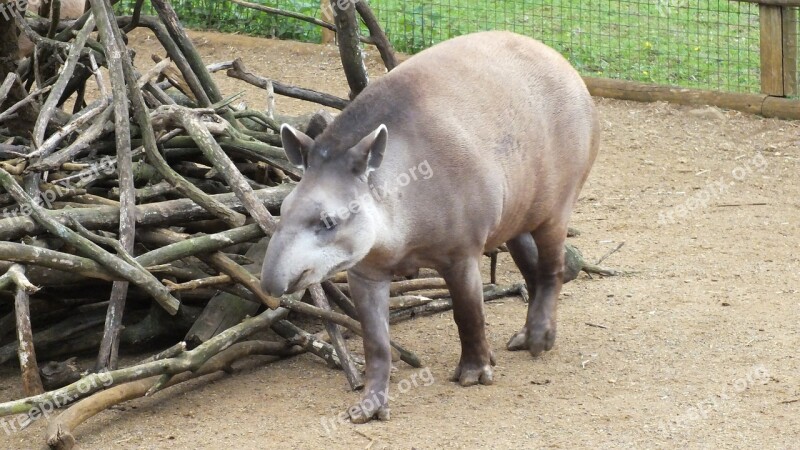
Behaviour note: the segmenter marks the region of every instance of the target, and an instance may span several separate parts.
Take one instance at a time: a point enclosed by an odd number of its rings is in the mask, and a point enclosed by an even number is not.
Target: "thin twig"
[[[233,61],[233,67],[227,71],[227,75],[231,77],[236,78],[263,89],[268,89],[268,82],[271,82],[275,93],[297,99],[309,101],[341,110],[349,103],[347,100],[328,94],[322,93],[308,89],[291,86],[253,74],[248,72],[244,64],[240,58]]]
[[[743,203],[719,204],[714,206],[719,207],[732,207],[751,206],[766,206],[769,204],[765,202],[754,202],[752,203]]]
[[[364,384],[359,372],[352,360],[339,327],[334,323],[326,320],[325,326],[329,336],[342,364],[342,366],[352,390],[357,390],[363,388]],[[330,306],[320,285],[315,285],[308,289],[312,298],[317,307],[330,310]]]
[[[216,286],[222,284],[227,284],[233,281],[229,275],[221,275],[193,280],[183,283],[175,283],[167,279],[161,280],[167,287],[170,292],[193,290],[211,286]]]
[[[4,111],[0,112],[0,123],[7,120],[11,118],[16,111],[25,106],[29,103],[33,102],[35,98],[48,92],[52,89],[52,85],[49,85],[32,92],[27,96],[10,107]]]
[[[619,250],[624,246],[625,242],[623,241],[616,247],[608,252],[599,259],[595,264],[595,265],[599,265],[600,264],[607,258]]]
[[[44,137],[47,125],[48,125],[58,103],[68,84],[77,65],[82,50],[85,45],[91,31],[93,31],[95,23],[93,16],[86,23],[76,38],[71,48],[66,62],[62,68],[58,79],[54,85],[45,102],[42,107],[42,111],[37,120],[34,127],[33,136],[34,145],[39,146],[44,142]],[[48,156],[44,152],[42,156]]]
[[[0,105],[4,103],[7,96],[17,79],[16,73],[12,71],[8,73],[4,81],[0,86]]]

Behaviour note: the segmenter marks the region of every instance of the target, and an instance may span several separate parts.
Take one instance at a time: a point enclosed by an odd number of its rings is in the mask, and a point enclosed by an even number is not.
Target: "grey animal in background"
[[[84,12],[85,0],[61,0],[59,18],[65,20],[76,19],[82,16]],[[18,45],[19,49],[18,58],[24,58],[30,56],[33,52],[34,46],[33,42],[22,32],[18,39]],[[27,0],[27,10],[37,14],[42,15],[41,7],[42,5],[42,0]]]

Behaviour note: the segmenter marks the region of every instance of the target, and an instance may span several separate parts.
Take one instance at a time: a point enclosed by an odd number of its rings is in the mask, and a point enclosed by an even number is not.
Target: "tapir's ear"
[[[354,147],[350,150],[351,154],[351,168],[354,173],[358,175],[367,174],[371,171],[377,169],[382,162],[387,143],[388,135],[387,127],[382,123],[378,128],[364,138]]]
[[[281,125],[281,139],[284,150],[289,161],[294,165],[304,170],[307,168],[308,159],[308,155],[313,145],[314,141],[309,136],[287,124]]]

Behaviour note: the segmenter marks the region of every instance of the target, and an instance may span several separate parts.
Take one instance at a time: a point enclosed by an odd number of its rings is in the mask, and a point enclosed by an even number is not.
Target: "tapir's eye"
[[[338,224],[337,218],[333,215],[326,212],[320,213],[320,219],[318,223],[318,229],[322,231],[323,230],[333,230]]]

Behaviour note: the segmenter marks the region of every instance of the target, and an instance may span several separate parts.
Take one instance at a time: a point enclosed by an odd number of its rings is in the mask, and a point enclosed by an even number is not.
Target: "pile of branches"
[[[310,116],[286,117],[275,111],[275,95],[285,95],[337,109],[346,107],[348,99],[283,84],[249,72],[240,60],[205,66],[167,0],[151,0],[158,17],[141,16],[142,1],[138,1],[133,16],[115,18],[110,0],[91,0],[83,17],[73,21],[26,19],[16,10],[16,21],[38,49],[31,58],[9,64],[12,47],[1,35],[0,89],[0,288],[0,314],[0,365],[18,358],[25,398],[0,404],[0,416],[22,414],[34,419],[49,405],[64,407],[79,400],[49,424],[47,440],[53,448],[71,448],[75,443],[71,431],[89,417],[116,403],[150,394],[186,380],[229,368],[232,363],[253,353],[281,358],[309,351],[344,372],[353,390],[362,387],[360,357],[347,351],[345,336],[362,334],[343,274],[296,294],[274,299],[261,290],[258,276],[268,240],[276,225],[273,215],[302,174],[287,161],[280,146],[279,123],[288,122],[314,136],[333,119],[324,110]],[[322,25],[338,32],[338,43],[352,98],[368,84],[359,41],[378,45],[389,70],[396,64],[392,50],[365,1],[341,10],[334,0],[335,23]],[[392,322],[451,308],[451,301],[442,278],[430,277],[392,282]],[[209,73],[219,71],[265,90],[266,106],[259,110],[237,102],[239,96],[223,97]],[[163,46],[164,56],[136,65],[125,34],[138,27],[149,28]],[[119,346],[162,348],[175,344],[132,366],[119,368]],[[496,286],[493,263],[492,283],[486,286],[485,299],[527,294],[523,286]],[[422,362],[402,345],[392,343],[396,358],[418,368]],[[70,356],[97,351],[96,363],[84,372]],[[570,246],[572,271],[591,269]],[[368,38],[360,37],[356,9],[372,33]],[[253,336],[271,329],[272,341]],[[301,327],[298,323],[323,329],[315,334]],[[55,360],[39,367],[39,360]]]

